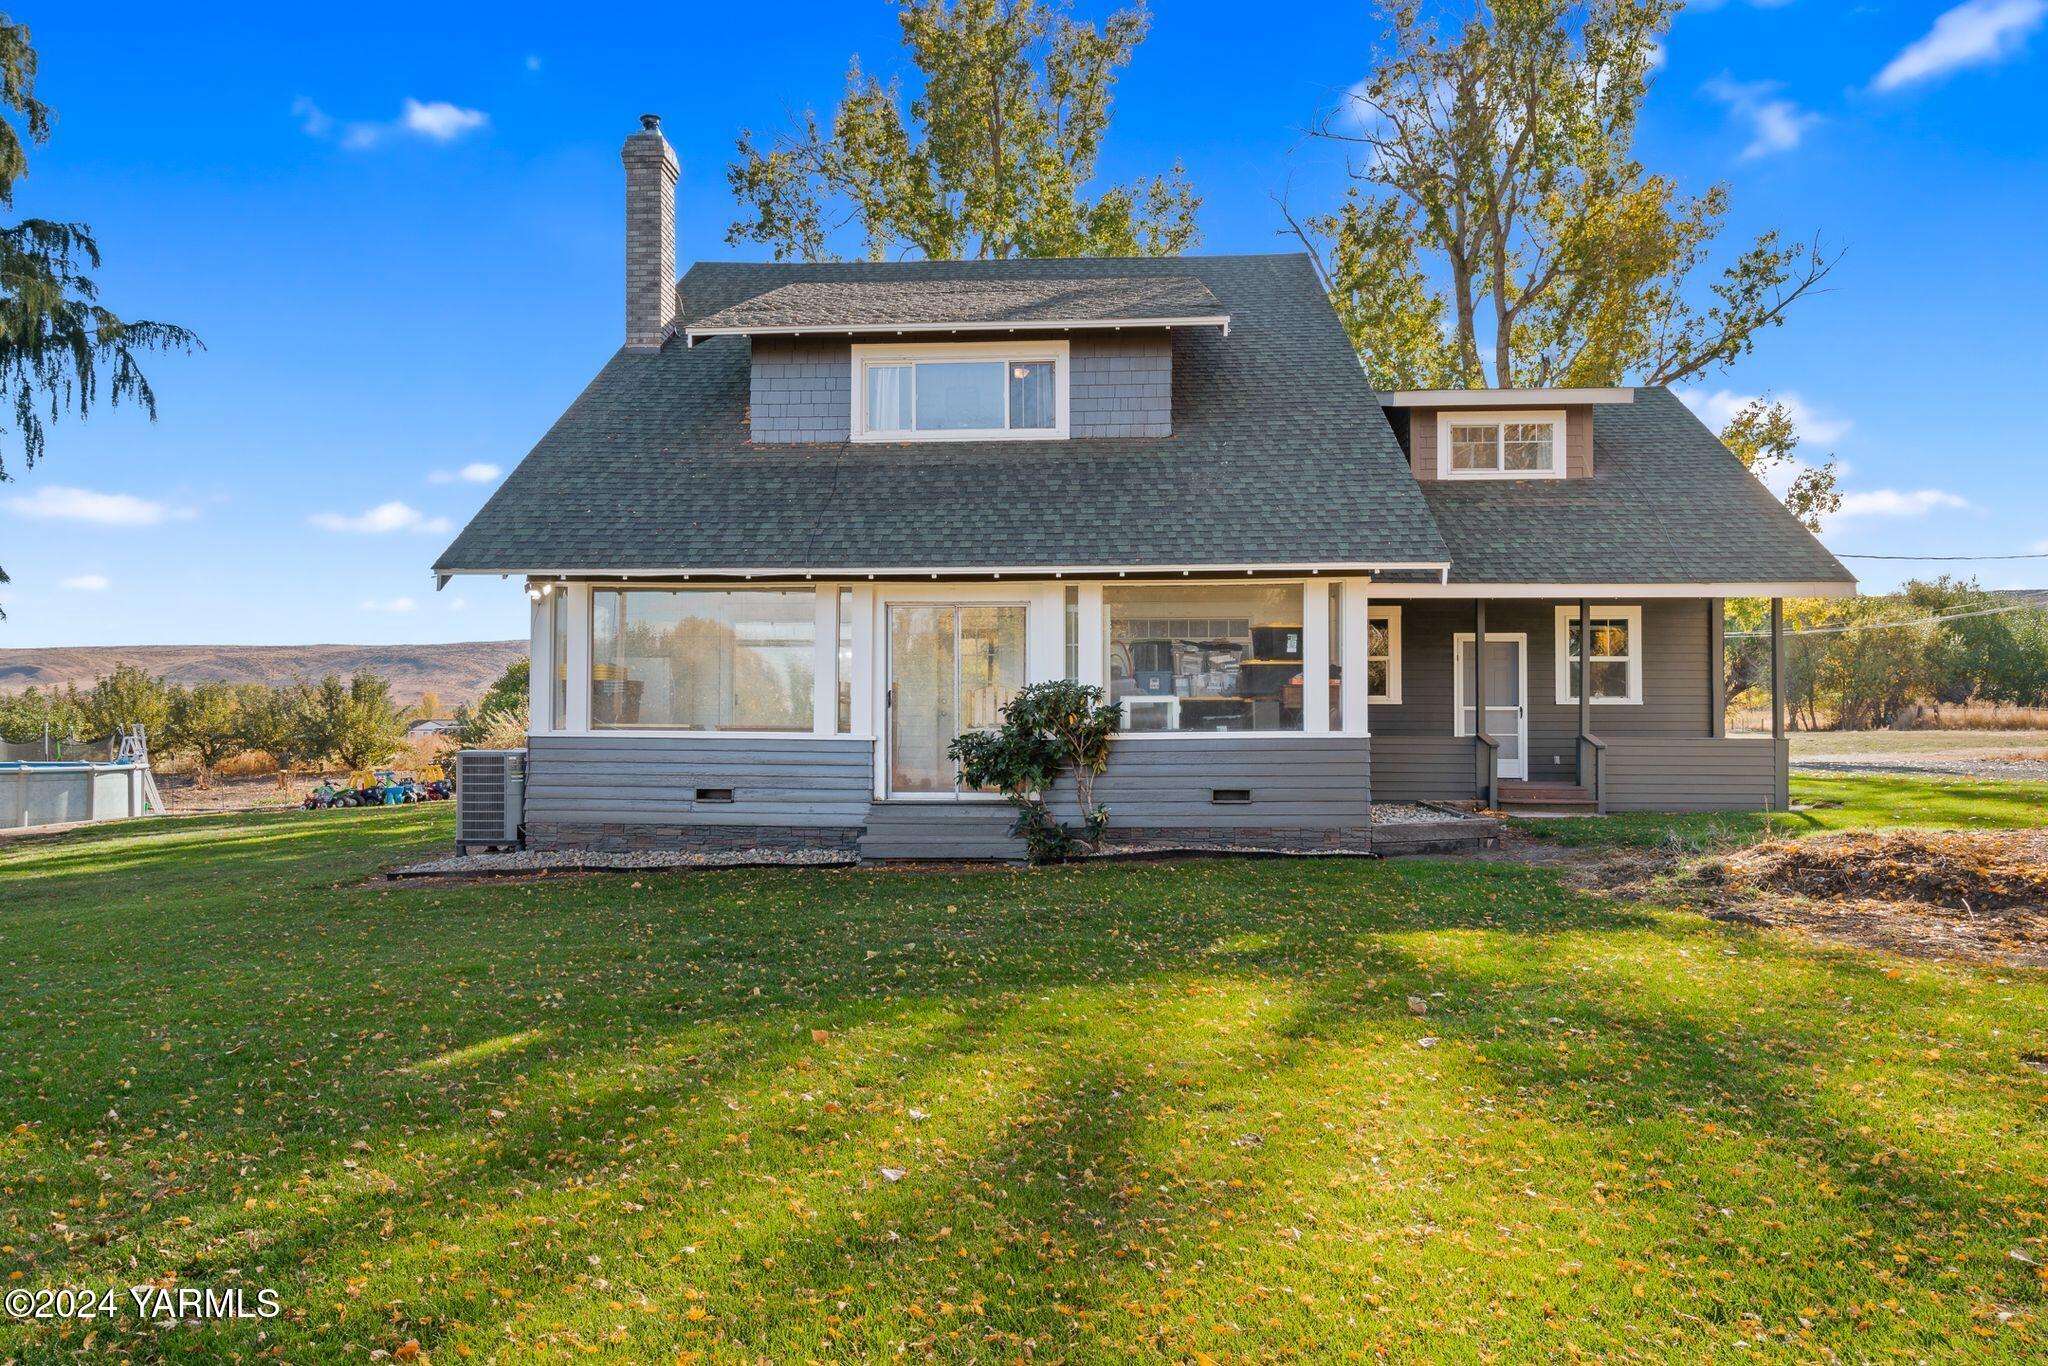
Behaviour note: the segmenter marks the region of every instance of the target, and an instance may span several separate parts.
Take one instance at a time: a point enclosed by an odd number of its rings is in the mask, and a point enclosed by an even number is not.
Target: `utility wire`
[[[1864,554],[1837,552],[1837,558],[1898,561],[1941,561],[1946,562],[1963,561],[1967,562],[2003,560],[2048,559],[2048,552],[1981,555],[1924,555]]]
[[[2040,605],[2032,602],[2021,602],[2002,606],[1906,620],[1850,624],[1789,630],[1783,633],[1788,636],[1837,634],[1860,630],[1871,630],[1935,624],[1953,620],[1988,616],[2029,609],[2039,609]],[[1769,631],[1726,631],[1726,638],[1768,638]]]

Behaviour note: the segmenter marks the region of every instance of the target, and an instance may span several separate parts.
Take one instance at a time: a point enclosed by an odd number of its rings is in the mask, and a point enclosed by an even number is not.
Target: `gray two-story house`
[[[532,601],[533,703],[523,819],[533,846],[610,848],[818,845],[875,856],[1009,853],[1006,812],[959,782],[946,748],[965,729],[990,726],[1020,685],[1065,676],[1101,685],[1121,705],[1124,730],[1099,789],[1118,843],[1364,849],[1375,798],[1635,809],[1771,808],[1786,804],[1784,739],[1723,733],[1722,600],[1852,593],[1853,577],[1664,388],[1374,393],[1307,259],[1297,255],[1075,260],[697,265],[675,279],[674,156],[653,120],[627,140],[626,342],[440,558],[437,575],[518,576]]]

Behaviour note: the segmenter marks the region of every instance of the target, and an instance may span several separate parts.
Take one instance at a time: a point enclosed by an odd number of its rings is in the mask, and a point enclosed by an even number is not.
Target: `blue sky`
[[[832,102],[853,52],[876,70],[898,66],[892,8],[878,0],[792,1],[764,32],[752,6],[490,8],[487,20],[435,6],[331,12],[296,6],[26,5],[59,127],[18,194],[19,212],[89,221],[105,250],[104,297],[123,313],[187,323],[207,340],[206,353],[153,364],[163,415],[153,426],[127,410],[54,425],[47,461],[0,488],[7,645],[450,641],[521,634],[524,600],[514,583],[468,580],[435,594],[426,566],[611,352],[622,332],[619,143],[643,110],[661,112],[682,161],[681,258],[731,257],[723,170],[740,127],[778,128],[789,110]],[[1797,403],[1816,453],[1844,461],[1851,508],[1825,538],[1839,551],[1942,553],[2048,550],[2048,448],[2037,395],[2047,342],[2048,137],[2028,114],[2048,67],[2048,0],[1975,0],[1963,5],[1723,2],[1685,12],[1672,32],[1640,145],[1645,159],[1696,191],[1719,179],[1734,187],[1733,236],[1774,226],[1848,249],[1831,290],[1693,398],[1711,413],[1766,389]],[[1202,196],[1205,251],[1278,250],[1276,192],[1309,210],[1335,199],[1342,161],[1298,131],[1363,73],[1370,34],[1361,4],[1269,6],[1253,24],[1240,4],[1157,0],[1152,35],[1124,80],[1106,172],[1121,179],[1181,158]],[[1986,584],[2048,584],[2048,561],[1981,565]],[[1886,587],[1897,573],[1865,563],[1866,587]]]

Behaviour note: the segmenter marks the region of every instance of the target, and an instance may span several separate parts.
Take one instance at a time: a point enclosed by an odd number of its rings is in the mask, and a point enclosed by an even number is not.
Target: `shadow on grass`
[[[623,1326],[622,1351],[882,1349],[898,1343],[952,1353],[1135,1344],[1185,1355],[1217,1346],[1225,1319],[1317,1351],[1375,1341],[1357,1298],[1380,1257],[1395,1256],[1412,1285],[1471,1300],[1473,1267],[1492,1265],[1510,1286],[1543,1285],[1592,1204],[1657,1218],[1641,1246],[1595,1220],[1629,1262],[1660,1267],[1648,1306],[1725,1326],[1754,1311],[1775,1327],[1822,1286],[1859,1304],[1940,1273],[1768,1265],[1772,1200],[1801,1212],[1800,1256],[1835,1267],[1820,1238],[1853,1233],[1879,1267],[1935,1217],[1976,1228],[2011,1217],[2018,1176],[1969,1185],[1931,1175],[1957,1145],[1943,1136],[1862,1134],[1873,1113],[1814,1070],[1852,1064],[1821,997],[1881,988],[1914,1013],[1931,1008],[1929,990],[1885,978],[1873,960],[1825,957],[1565,890],[1548,872],[1503,864],[1186,864],[906,879],[855,873],[730,873],[454,890],[323,885],[380,856],[349,845],[309,871],[268,831],[163,870],[213,891],[208,905],[135,906],[116,962],[73,937],[95,908],[44,892],[34,943],[8,929],[14,1047],[0,1068],[37,1182],[0,1200],[18,1268],[37,1281],[171,1274],[200,1285],[258,1266],[302,1317],[283,1327],[293,1357],[334,1358],[415,1338],[432,1350],[580,1351]],[[1543,1291],[1567,1308],[1627,1305],[1642,1274],[1590,1256],[1573,1285]],[[254,1348],[256,1328],[236,1325],[149,1338],[152,1355]],[[1555,1350],[1536,1314],[1495,1330],[1511,1346]],[[1643,1346],[1614,1320],[1585,1319],[1572,1342]],[[2010,1272],[1973,1269],[1960,1288],[2014,1294]],[[1493,1224],[1516,1232],[1471,1260]]]

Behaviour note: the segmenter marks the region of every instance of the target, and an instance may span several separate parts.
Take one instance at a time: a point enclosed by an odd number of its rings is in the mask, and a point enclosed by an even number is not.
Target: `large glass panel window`
[[[1478,415],[1446,412],[1439,415],[1440,475],[1446,478],[1517,478],[1562,476],[1563,415],[1548,413]]]
[[[1123,704],[1126,731],[1299,731],[1304,728],[1303,595],[1300,585],[1163,585],[1120,586],[1104,589],[1110,698]]]
[[[812,727],[816,624],[816,591],[599,589],[593,591],[591,715],[594,728],[809,732]]]
[[[837,594],[836,615],[837,637],[836,641],[837,733],[847,734],[852,732],[853,640],[854,623],[851,589],[841,588]]]
[[[1080,676],[1080,609],[1078,588],[1070,585],[1064,590],[1064,678],[1077,681]]]
[[[852,348],[858,397],[853,434],[856,440],[993,439],[1064,436],[1067,427],[1065,369],[1068,348],[1064,341],[1044,342],[947,343],[920,345],[857,345]]]
[[[1583,632],[1575,607],[1557,608],[1558,667],[1556,698],[1560,704],[1577,704],[1581,649],[1590,639],[1590,698],[1594,704],[1628,704],[1642,701],[1641,664],[1641,607],[1591,607],[1589,626]]]
[[[547,729],[559,731],[567,728],[568,629],[567,624],[569,610],[567,588],[560,588],[548,596],[550,623],[550,669],[551,687]]]

